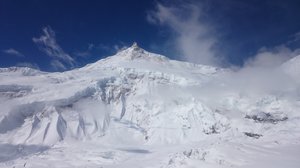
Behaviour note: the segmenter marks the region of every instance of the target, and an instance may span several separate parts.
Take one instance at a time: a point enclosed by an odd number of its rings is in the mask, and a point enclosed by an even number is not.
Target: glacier
[[[217,168],[236,167],[279,168],[283,167],[296,168],[300,166],[300,60],[298,56],[271,70],[258,70],[254,68],[247,68],[237,71],[232,69],[216,67],[172,60],[164,56],[148,52],[141,48],[135,43],[130,47],[121,51],[114,55],[77,69],[63,72],[44,72],[30,68],[20,67],[0,68],[0,167],[60,167],[107,167],[112,168],[123,167],[156,167],[170,168],[181,167],[206,167]]]

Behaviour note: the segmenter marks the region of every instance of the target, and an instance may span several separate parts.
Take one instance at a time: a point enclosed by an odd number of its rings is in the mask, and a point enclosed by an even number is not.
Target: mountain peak
[[[118,54],[119,54],[122,53],[120,54],[129,53],[143,53],[146,51],[140,47],[137,42],[133,42],[133,44],[131,46],[119,51]]]
[[[157,61],[159,62],[168,60],[168,58],[164,56],[157,54],[151,53],[145,50],[138,45],[137,42],[135,42],[130,46],[132,47],[128,47],[128,48],[117,53],[117,55],[128,60],[148,60],[148,61],[152,60]]]
[[[130,47],[133,48],[139,48],[138,44],[136,43],[138,42],[133,42],[132,46]]]
[[[145,50],[140,47],[137,42],[132,42],[134,43],[130,46],[132,47],[130,47],[126,50],[130,49],[128,50],[134,51],[138,51],[143,53]]]

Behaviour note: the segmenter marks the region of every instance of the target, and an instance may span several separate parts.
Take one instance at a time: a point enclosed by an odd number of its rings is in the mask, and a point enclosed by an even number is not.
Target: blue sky
[[[0,0],[0,67],[16,66],[31,66],[47,71],[61,71],[79,67],[115,53],[124,47],[129,46],[136,40],[143,49],[165,55],[173,59],[183,60],[196,63],[208,64],[218,66],[242,66],[250,62],[256,62],[266,57],[265,62],[284,57],[289,58],[298,54],[300,46],[300,1],[294,0],[213,0],[184,1],[112,0],[91,0],[87,1],[71,0],[60,1],[56,0],[30,0],[26,1],[16,0]]]

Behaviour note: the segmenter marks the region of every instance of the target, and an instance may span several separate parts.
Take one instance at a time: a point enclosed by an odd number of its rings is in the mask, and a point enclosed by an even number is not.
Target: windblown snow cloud
[[[200,93],[194,93],[200,95],[210,103],[217,103],[213,100],[217,100],[219,96],[220,97],[224,97],[228,95],[228,93],[235,91],[239,92],[241,96],[257,94],[264,95],[275,95],[279,97],[285,97],[290,99],[294,99],[299,93],[299,81],[286,71],[284,67],[285,63],[292,58],[296,56],[300,55],[300,49],[292,49],[285,45],[281,45],[272,48],[268,48],[264,47],[259,50],[256,55],[245,61],[244,66],[237,69],[227,69],[231,72],[217,78],[209,84],[205,85],[203,89],[201,89]]]
[[[52,60],[50,64],[53,68],[55,70],[66,70],[67,68],[63,63],[58,60]]]
[[[73,58],[60,47],[56,40],[56,36],[55,32],[51,29],[52,28],[48,26],[43,28],[43,35],[37,38],[32,38],[33,42],[37,44],[40,50],[44,52],[47,55],[54,59],[52,62],[54,61],[56,63],[52,64],[52,63],[50,64],[56,68],[61,69],[61,68],[66,66],[62,63],[65,63],[70,66],[73,67],[75,62]]]
[[[281,67],[282,64],[293,57],[300,55],[300,49],[292,49],[286,44],[281,44],[281,45],[267,48],[262,46],[257,52],[257,53],[244,62],[244,66],[237,68],[227,69],[232,72],[219,78],[205,86],[205,88],[200,91],[204,93],[195,93],[198,95],[204,95],[205,100],[206,99],[212,98],[208,101],[216,103],[213,100],[232,91],[237,90],[242,94],[247,94],[251,95],[252,93],[271,94],[283,95],[291,98],[296,92],[294,92],[298,89],[297,82],[290,78],[290,76],[285,73]],[[201,4],[193,3],[184,3],[179,6],[168,6],[158,3],[155,10],[150,12],[147,17],[148,21],[159,26],[166,26],[176,33],[174,37],[176,48],[179,49],[185,60],[195,63],[214,65],[219,65],[224,60],[219,61],[220,57],[215,54],[219,53],[215,46],[219,42],[217,37],[220,33],[214,31],[214,27],[207,23],[204,12],[201,7]]]
[[[147,18],[150,23],[156,24],[162,26],[166,26],[174,31],[175,35],[174,39],[176,47],[182,56],[185,60],[190,62],[203,64],[214,65],[218,63],[213,48],[217,41],[217,39],[213,31],[213,27],[206,22],[205,21],[205,17],[200,4],[192,4],[188,3],[182,4],[178,6],[166,6],[162,4],[158,3],[155,10],[148,13]]]
[[[119,44],[121,45],[116,44],[113,46],[113,50],[116,52],[118,52],[123,50],[127,48],[129,47],[124,44]]]
[[[300,49],[297,49],[293,50],[284,45],[280,45],[273,48],[268,48],[264,47],[259,50],[256,55],[252,57],[245,62],[245,66],[258,67],[270,68],[274,67],[278,67],[283,63],[288,60],[300,54]]]
[[[20,52],[15,49],[11,48],[8,49],[4,50],[3,49],[3,53],[4,53],[15,56],[20,57],[24,57],[24,55]]]

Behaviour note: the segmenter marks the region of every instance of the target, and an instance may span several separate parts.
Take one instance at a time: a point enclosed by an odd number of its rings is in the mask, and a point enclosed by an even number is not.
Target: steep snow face
[[[250,157],[249,153],[261,153],[253,144],[271,147],[282,144],[287,145],[299,145],[300,131],[300,106],[299,97],[286,97],[276,93],[266,95],[230,90],[214,91],[213,88],[226,88],[220,79],[230,75],[234,72],[224,69],[171,60],[166,57],[148,52],[135,45],[112,56],[81,68],[61,73],[46,73],[27,68],[10,68],[0,69],[0,146],[0,150],[5,150],[7,154],[0,155],[0,162],[8,166],[24,164],[24,159],[20,157],[47,150],[47,154],[40,153],[29,158],[32,167],[43,167],[42,162],[51,163],[56,160],[55,166],[74,167],[98,167],[103,164],[112,167],[146,167],[135,163],[141,162],[150,167],[188,167],[194,165],[232,167],[238,167],[257,161]],[[226,152],[232,152],[239,160],[238,162],[225,156]],[[81,163],[74,158],[85,158]],[[66,150],[64,154],[60,153],[60,148]],[[237,148],[230,149],[228,143]],[[23,153],[16,156],[16,151]],[[14,160],[11,165],[6,162]],[[269,154],[263,152],[263,156]]]
[[[110,129],[111,119],[116,124],[124,124],[125,131],[133,131],[137,139],[132,139],[144,143],[172,143],[199,139],[203,135],[226,130],[226,118],[216,113],[200,101],[196,99],[189,93],[185,93],[187,86],[199,86],[209,81],[213,78],[225,72],[221,69],[170,60],[163,56],[147,52],[134,44],[133,46],[116,54],[116,55],[78,69],[61,73],[44,73],[29,69],[8,68],[1,71],[1,82],[0,87],[2,103],[5,110],[1,112],[0,133],[5,137],[3,141],[21,143],[53,145],[57,142],[67,139],[85,139],[94,136],[110,136]],[[199,131],[198,137],[193,135]]]

